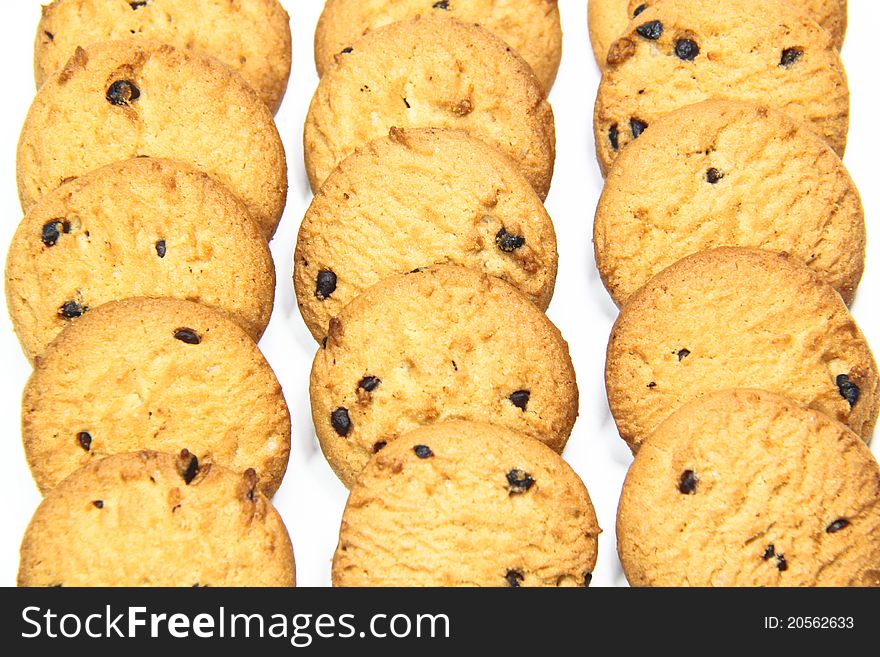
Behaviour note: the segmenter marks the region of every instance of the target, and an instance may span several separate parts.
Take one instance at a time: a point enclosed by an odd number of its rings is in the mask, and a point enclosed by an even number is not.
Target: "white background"
[[[595,161],[591,124],[592,108],[599,77],[588,42],[586,0],[560,0],[565,35],[563,65],[550,98],[556,114],[558,153],[555,178],[547,204],[559,237],[560,267],[556,293],[548,314],[569,341],[580,388],[580,416],[564,456],[586,482],[603,528],[593,586],[626,584],[615,551],[614,522],[619,493],[631,456],[617,434],[606,403],[603,380],[605,346],[616,312],[597,275],[591,245],[592,217],[602,184]],[[292,21],[294,66],[289,91],[276,120],[286,147],[290,172],[290,192],[286,212],[272,245],[278,277],[275,311],[261,346],[282,384],[293,419],[293,444],[290,466],[275,503],[290,530],[296,555],[299,585],[330,585],[330,566],[347,493],[325,463],[315,437],[308,404],[308,374],[316,346],[300,319],[292,289],[292,256],[298,226],[311,198],[302,163],[301,133],[308,104],[317,82],[312,53],[314,26],[323,3],[319,0],[283,0]],[[0,535],[0,585],[14,585],[18,564],[18,548],[28,520],[41,499],[26,466],[20,439],[20,395],[31,369],[19,348],[6,313],[0,313],[0,499],[4,510]],[[16,189],[15,152],[19,131],[33,95],[32,46],[40,11],[38,0],[5,0],[0,11],[0,50],[3,69],[0,109],[0,244],[4,255],[21,215]],[[850,0],[850,27],[843,53],[852,88],[852,118],[849,149],[845,159],[862,193],[871,237],[875,237],[874,220],[880,210],[877,159],[880,152],[876,55],[876,27],[880,22],[880,4],[871,0]],[[880,312],[872,300],[880,291],[880,242],[870,239],[867,270],[853,311],[872,344],[880,344]]]

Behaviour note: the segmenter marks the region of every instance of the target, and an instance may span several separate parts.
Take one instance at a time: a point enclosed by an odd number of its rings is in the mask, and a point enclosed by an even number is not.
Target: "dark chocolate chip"
[[[762,557],[765,561],[770,559],[775,556],[775,546],[771,543],[766,549]]]
[[[831,534],[836,533],[844,529],[850,525],[850,522],[844,518],[840,518],[828,525],[825,532]]]
[[[648,8],[648,4],[644,3],[636,7],[633,12],[632,16],[634,18],[641,14],[643,12]]]
[[[82,305],[78,302],[74,300],[69,300],[59,309],[58,313],[62,316],[68,319],[72,319],[79,318],[88,311],[88,307]]]
[[[590,572],[584,574],[583,581],[583,587],[590,587],[593,578],[593,574]]]
[[[353,48],[349,46],[340,51],[340,54],[350,54],[353,52]]]
[[[700,49],[697,43],[691,39],[685,38],[676,41],[675,48],[675,53],[678,58],[685,61],[692,61],[700,54]]]
[[[609,129],[608,135],[609,141],[612,147],[615,151],[619,150],[619,131],[618,124],[614,123]]]
[[[326,350],[327,347],[328,337],[326,336],[324,337],[323,337],[321,342],[322,346],[323,347],[321,348]]]
[[[199,335],[192,329],[184,327],[181,327],[174,331],[174,338],[189,345],[199,345],[201,340]]]
[[[777,567],[780,572],[784,572],[788,569],[788,565],[784,555],[780,554],[776,555],[777,563]]]
[[[48,41],[54,41],[54,34],[48,31],[44,31],[44,35],[50,40]]]
[[[707,170],[706,175],[706,179],[709,184],[717,184],[720,180],[724,178],[725,174],[717,168],[712,167]]]
[[[449,0],[439,0],[432,5],[432,9],[436,9],[449,10]]]
[[[327,270],[320,270],[317,276],[315,296],[320,300],[325,300],[331,296],[337,287],[337,276],[333,271]]]
[[[506,252],[512,252],[524,246],[526,242],[525,238],[521,236],[508,233],[505,228],[501,228],[496,235],[495,241],[501,251]]]
[[[181,457],[183,460],[190,459],[182,473],[185,484],[189,485],[197,475],[199,471],[199,465],[198,458],[194,455],[190,454],[187,449],[181,452]]]
[[[104,502],[101,500],[96,500],[91,503],[97,508],[101,510],[104,506]]]
[[[535,481],[528,473],[520,469],[512,469],[507,473],[506,477],[508,484],[508,488],[511,495],[525,493],[532,487]]]
[[[641,120],[636,118],[630,118],[630,125],[631,133],[634,139],[636,139],[648,128],[648,124]]]
[[[505,575],[505,579],[509,587],[517,588],[521,586],[521,582],[525,580],[522,571],[512,569],[507,571]]]
[[[685,470],[680,477],[679,490],[682,494],[690,495],[695,493],[697,487],[698,479],[693,470]]]
[[[92,440],[92,436],[87,432],[79,432],[77,435],[77,440],[80,446],[86,451],[90,451]]]
[[[411,106],[406,98],[404,96],[403,101],[407,109],[410,109],[411,107]]]
[[[657,20],[653,20],[636,27],[636,32],[642,37],[649,40],[655,40],[659,39],[663,32],[663,25],[661,21]]]
[[[647,388],[652,389],[657,387],[657,383],[655,382],[649,382],[651,383],[647,384]]]
[[[366,391],[367,392],[371,392],[377,389],[381,383],[381,379],[374,376],[366,376],[359,382],[358,387]]]
[[[781,67],[790,68],[804,53],[803,48],[797,47],[783,49],[779,65]]]
[[[414,447],[414,451],[417,457],[421,459],[427,459],[433,457],[434,455],[433,451],[428,446],[424,445],[417,445]]]
[[[526,390],[519,390],[512,393],[508,398],[511,403],[523,411],[526,411],[528,403],[530,399],[530,391]]]
[[[159,240],[155,243],[155,247],[158,257],[163,258],[166,256],[167,249],[166,248],[166,242],[163,238],[163,240]]]
[[[379,441],[374,444],[373,447],[373,454],[377,453],[383,449],[387,446],[387,441],[382,440],[384,441]]]
[[[136,10],[147,5],[149,0],[129,0],[129,4],[132,10]]]
[[[330,421],[332,426],[338,435],[345,437],[348,435],[352,427],[352,423],[347,409],[343,407],[339,407],[331,413]]]
[[[839,390],[840,395],[848,402],[851,408],[858,402],[860,395],[860,388],[855,384],[850,381],[849,376],[845,374],[842,374],[836,377],[836,384]]]
[[[68,221],[60,219],[55,219],[44,224],[41,237],[42,241],[46,246],[51,247],[55,245],[60,238],[62,233],[67,234],[70,230],[70,224]]]
[[[691,355],[691,351],[685,348],[678,351],[676,354],[678,358],[679,362]]]
[[[112,104],[118,106],[128,106],[140,97],[140,91],[132,82],[125,80],[117,80],[110,85],[106,94],[106,99]]]

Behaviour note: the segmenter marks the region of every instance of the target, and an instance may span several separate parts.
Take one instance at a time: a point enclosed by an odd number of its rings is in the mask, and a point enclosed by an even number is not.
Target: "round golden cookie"
[[[596,60],[601,69],[605,67],[608,52],[613,42],[625,32],[629,22],[640,14],[651,4],[650,0],[589,0],[588,6],[590,38]],[[829,32],[838,51],[842,47],[847,27],[847,0],[787,0],[790,5],[797,7],[812,18]]]
[[[745,248],[721,248],[687,257],[659,274],[629,298],[612,331],[608,347],[605,377],[609,403],[622,438],[635,451],[669,414],[710,392],[732,388],[759,388],[783,394],[846,424],[866,441],[870,439],[880,408],[880,382],[872,351],[839,295],[811,270],[787,255]]]
[[[28,463],[38,487],[45,494],[76,469],[110,455],[145,449],[176,452],[185,447],[203,461],[211,461],[240,472],[253,467],[258,474],[260,491],[273,495],[285,474],[290,448],[290,417],[279,382],[252,339],[237,325],[211,309],[183,300],[135,298],[99,306],[62,331],[37,362],[22,397],[22,436]]]
[[[777,111],[736,101],[712,100],[679,109],[659,119],[646,133],[621,153],[610,171],[596,211],[594,241],[597,264],[605,285],[618,305],[659,272],[686,255],[720,246],[745,246],[788,253],[813,269],[851,304],[864,269],[866,242],[864,212],[857,188],[837,155],[826,143],[804,127]]]
[[[625,34],[611,46],[595,104],[594,127],[597,155],[602,172],[606,173],[619,152],[671,110],[712,98],[728,98],[767,105],[790,115],[824,138],[840,156],[844,153],[849,123],[849,92],[843,64],[829,34],[809,17],[780,0],[729,0],[721,4],[713,0],[658,0],[630,22]]]
[[[553,113],[542,88],[527,63],[498,38],[478,26],[443,17],[427,16],[391,24],[371,32],[355,43],[350,51],[340,55],[321,80],[309,108],[304,131],[305,165],[312,188],[316,192],[338,164],[362,145],[388,134],[390,128],[434,127],[459,129],[498,148],[515,161],[542,199],[546,197],[552,177],[555,157],[555,131]]]
[[[206,2],[202,0],[56,0],[42,8],[42,17],[37,30],[34,59],[35,77],[38,88],[73,55],[78,46],[86,47],[101,41],[140,38],[150,39],[181,48],[201,51],[216,58],[240,74],[257,92],[271,110],[277,111],[287,87],[291,66],[291,36],[288,15],[278,0],[239,0],[223,2]]]
[[[168,296],[200,302],[221,311],[240,324],[255,341],[261,337],[272,312],[275,287],[274,265],[267,244],[243,204],[219,183],[189,165],[169,160],[141,158],[111,164],[66,184],[42,198],[23,218],[9,248],[6,267],[6,296],[13,325],[30,360],[45,350],[57,333],[90,309],[109,301],[138,296]]]
[[[239,76],[212,58],[149,41],[130,40],[105,42],[77,50],[62,70],[56,73],[42,86],[28,113],[19,141],[17,161],[18,189],[23,209],[27,211],[41,198],[64,183],[106,164],[139,156],[162,157],[186,162],[216,178],[243,201],[266,237],[271,238],[286,204],[287,176],[284,150],[270,110]]]
[[[368,32],[394,22],[410,19],[420,15],[428,16],[434,14],[451,17],[466,23],[479,24],[505,41],[528,62],[545,89],[549,92],[556,77],[562,54],[562,33],[557,0],[528,0],[500,3],[494,0],[377,0],[368,3],[362,0],[327,0],[316,29],[315,38],[315,59],[319,77],[332,66],[335,57]]]
[[[364,587],[463,586],[528,587],[589,586],[597,557],[598,522],[588,493],[580,478],[557,454],[536,439],[486,423],[450,422],[420,428],[400,437],[372,458],[353,487],[344,513],[332,570],[333,586]]]
[[[17,584],[27,587],[140,587],[288,587],[296,585],[294,557],[288,533],[279,514],[256,485],[256,476],[251,469],[241,474],[201,461],[185,450],[176,455],[145,451],[119,455],[90,463],[72,474],[44,499],[32,518],[22,544]]]
[[[723,587],[772,586],[800,587],[880,586],[880,467],[859,436],[816,410],[806,410],[782,396],[757,390],[732,390],[713,394],[683,406],[660,426],[639,451],[624,483],[617,519],[618,549],[627,579],[633,586],[719,586]]]
[[[324,453],[336,474],[349,488],[371,456],[404,433],[422,425],[456,419],[486,421],[538,438],[561,454],[572,429],[578,412],[578,390],[566,342],[548,318],[513,286],[497,278],[455,266],[441,266],[385,279],[356,298],[330,323],[329,335],[314,359],[310,391],[313,422]]]
[[[433,264],[456,264],[497,276],[516,286],[543,310],[549,305],[555,282],[558,258],[554,226],[541,201],[513,162],[498,150],[462,132],[449,130],[393,128],[388,136],[370,143],[342,162],[315,197],[301,225],[295,255],[294,282],[301,312],[316,340],[326,335],[329,319],[339,314],[347,303],[383,278]]]

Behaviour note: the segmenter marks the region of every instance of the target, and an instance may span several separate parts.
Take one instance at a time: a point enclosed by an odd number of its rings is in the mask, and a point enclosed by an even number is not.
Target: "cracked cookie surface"
[[[19,141],[17,159],[18,190],[23,210],[28,211],[39,199],[66,182],[107,164],[140,156],[159,157],[183,161],[214,177],[243,201],[268,240],[273,234],[286,204],[287,176],[284,149],[270,111],[257,95],[239,76],[211,57],[146,40],[101,42],[86,49],[78,48],[63,69],[52,75],[39,91],[29,110]]]
[[[332,569],[333,586],[468,586],[527,587],[589,586],[597,557],[598,522],[587,491],[577,475],[557,454],[537,440],[512,431],[484,423],[448,422],[417,429],[388,444],[369,462],[352,490],[345,510]]]
[[[665,421],[640,449],[624,483],[617,521],[618,550],[628,581],[635,586],[880,586],[880,467],[858,436],[818,411],[804,409],[783,396],[756,390],[731,390],[710,395],[686,405]]]
[[[425,129],[392,129],[389,136],[370,143],[342,162],[315,197],[301,225],[295,254],[294,282],[301,313],[314,337],[319,340],[327,334],[329,321],[365,289],[389,276],[436,264],[454,264],[495,275],[516,286],[542,309],[546,309],[552,296],[558,262],[555,231],[543,204],[512,161],[494,148],[460,131]]]
[[[18,585],[30,587],[113,587],[295,586],[294,555],[285,525],[267,498],[256,487],[253,470],[240,474],[198,459],[184,450],[175,455],[146,451],[118,455],[90,463],[70,476],[45,498],[33,516],[22,543]]]
[[[167,43],[178,48],[197,50],[216,58],[240,74],[257,91],[270,110],[277,111],[286,90],[291,68],[291,37],[288,14],[277,0],[238,0],[223,2],[205,2],[201,0],[55,0],[49,5],[44,6],[36,37],[34,61],[35,77],[38,88],[73,55],[77,47],[86,47],[102,41],[141,38]]]
[[[216,308],[241,325],[255,341],[262,335],[272,311],[275,287],[274,265],[266,241],[244,206],[231,192],[204,173],[182,163],[162,159],[140,158],[109,165],[62,186],[42,199],[24,216],[9,248],[6,267],[6,295],[12,321],[26,354],[32,361],[66,325],[104,302],[140,296],[169,296],[195,301]],[[74,317],[64,309],[76,303]]]
[[[690,256],[661,272],[627,301],[613,329],[608,346],[605,376],[609,404],[621,436],[634,451],[672,412],[711,392],[731,388],[759,388],[786,395],[806,406],[819,410],[849,426],[866,441],[871,437],[880,407],[880,382],[872,351],[839,295],[811,270],[787,256],[753,249],[721,248]]]
[[[562,34],[557,0],[520,0],[516,2],[499,2],[495,0],[446,0],[438,3],[433,0],[327,0],[315,33],[315,59],[319,76],[332,66],[335,56],[354,44],[364,34],[393,22],[410,19],[418,15],[438,15],[451,17],[466,23],[478,24],[501,38],[527,61],[547,91],[552,87],[559,67],[562,51]]]
[[[486,421],[535,437],[559,452],[563,450],[577,415],[578,399],[576,380],[565,340],[546,316],[515,288],[497,278],[459,267],[442,266],[389,278],[373,286],[349,304],[331,323],[325,346],[318,350],[312,367],[310,392],[313,420],[321,446],[332,468],[348,487],[372,455],[404,433],[422,425],[456,419]]]
[[[543,200],[549,190],[555,158],[555,129],[552,111],[542,88],[527,63],[498,38],[482,28],[447,18],[427,16],[391,24],[366,34],[348,52],[338,55],[319,83],[306,119],[304,134],[305,165],[312,188],[316,192],[340,161],[368,142],[386,135],[392,127],[403,128],[430,127],[459,129],[500,149],[514,160]]]
[[[775,110],[736,101],[711,100],[674,111],[663,117],[621,153],[608,175],[595,215],[594,242],[597,264],[605,284],[618,305],[665,267],[690,254],[720,246],[746,246],[787,253],[811,267],[851,304],[864,269],[866,242],[864,210],[855,184],[835,152],[806,128]]]
[[[756,0],[737,0],[719,4],[713,0],[658,0],[631,21],[624,34],[611,46],[596,101],[594,113],[594,128],[597,156],[602,172],[606,174],[618,153],[643,133],[658,119],[672,110],[711,98],[727,98],[763,104],[786,113],[825,139],[840,156],[845,151],[849,122],[849,92],[843,64],[829,34],[809,17],[784,2]]]
[[[236,471],[255,468],[261,490],[271,495],[280,484],[286,469],[290,447],[290,418],[280,384],[252,339],[236,324],[206,307],[183,300],[138,298],[106,304],[90,311],[62,331],[37,362],[26,387],[22,404],[22,435],[28,464],[41,491],[49,491],[77,468],[114,454],[145,449],[176,452],[185,447],[203,461],[212,461]]]

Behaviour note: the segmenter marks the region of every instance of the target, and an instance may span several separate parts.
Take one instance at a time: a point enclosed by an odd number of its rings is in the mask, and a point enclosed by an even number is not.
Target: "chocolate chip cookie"
[[[752,249],[722,248],[690,256],[661,272],[627,301],[612,331],[607,353],[606,382],[609,403],[622,438],[635,451],[669,414],[712,391],[739,387],[758,388],[784,394],[845,424],[867,441],[871,437],[880,406],[880,382],[872,351],[839,295],[811,270],[790,256]]]
[[[548,308],[558,268],[554,227],[540,199],[512,161],[496,149],[460,131],[428,129],[393,129],[388,136],[371,143],[343,161],[317,193],[300,227],[295,256],[294,282],[301,312],[315,339],[325,337],[330,319],[339,314],[347,303],[384,277],[435,264],[454,264],[496,275],[517,287],[542,309]]]
[[[332,572],[334,586],[456,586],[535,587],[589,586],[597,557],[598,522],[587,491],[578,476],[556,453],[538,441],[521,434],[485,423],[449,422],[416,429],[386,446],[369,462],[351,492],[344,514]]]
[[[170,296],[200,302],[221,311],[240,324],[255,341],[262,335],[272,311],[275,287],[274,265],[266,241],[241,201],[215,180],[186,164],[169,160],[142,158],[111,164],[66,184],[42,198],[24,217],[10,245],[6,267],[6,296],[13,325],[28,357],[33,360],[59,332],[91,309],[109,301],[138,296]]]
[[[290,418],[280,385],[256,345],[238,325],[205,306],[182,300],[133,298],[96,307],[61,332],[37,362],[24,392],[22,407],[22,434],[27,459],[38,486],[45,494],[76,469],[113,454],[151,449],[174,453],[185,447],[201,460],[211,461],[240,472],[253,467],[259,479],[258,488],[270,496],[279,487],[286,468],[290,446]]]
[[[403,434],[422,425],[454,419],[486,421],[533,436],[561,454],[577,416],[578,400],[577,386],[566,342],[548,318],[513,286],[495,277],[454,266],[442,266],[388,278],[365,291],[330,322],[329,334],[316,355],[312,370],[310,390],[313,420],[323,451],[333,469],[349,487],[370,457]]]
[[[66,479],[44,499],[32,518],[22,544],[18,584],[27,587],[140,587],[222,587],[295,586],[294,553],[283,521],[257,485],[254,470],[235,473],[183,450],[176,455],[145,451],[113,456],[89,463]]]
[[[880,470],[872,454],[856,434],[816,410],[805,409],[781,396],[755,390],[732,390],[709,395],[681,407],[642,445],[628,474],[620,502],[617,525],[618,549],[628,581],[635,586],[869,586],[880,587]]]
[[[850,304],[864,269],[866,241],[864,212],[858,191],[840,159],[828,145],[803,126],[777,111],[736,101],[712,100],[679,109],[657,120],[648,131],[620,154],[611,170],[596,211],[594,237],[596,260],[604,282],[618,306],[658,272],[686,255],[720,246],[747,246],[788,253],[816,271]]]

